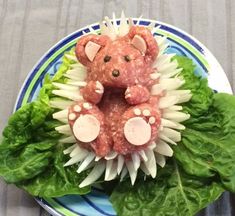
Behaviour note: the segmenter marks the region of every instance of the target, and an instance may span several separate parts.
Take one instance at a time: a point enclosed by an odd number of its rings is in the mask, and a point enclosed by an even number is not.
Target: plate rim
[[[181,29],[180,28],[168,23],[156,20],[144,18],[140,18],[132,17],[131,18],[136,21],[153,22],[157,24],[169,27],[185,35],[193,41],[203,49],[199,52],[204,55],[210,66],[209,60],[216,63],[216,64],[221,77],[222,76],[226,79],[223,81],[226,81],[228,86],[226,92],[232,94],[233,92],[227,76],[223,68],[219,62],[213,54],[205,45],[192,35]],[[36,62],[33,66],[32,68],[26,76],[21,86],[17,95],[13,109],[13,112],[15,112],[17,108],[18,101],[19,101],[21,96],[24,92],[24,88],[29,86],[26,86],[27,82],[33,75],[37,69],[39,64],[45,59],[48,54],[65,41],[69,38],[73,36],[75,34],[79,32],[82,32],[92,26],[96,26],[99,25],[99,21],[94,23],[90,24],[76,30],[72,32],[56,42],[54,45],[50,46],[50,47]],[[64,215],[59,212],[58,212],[52,207],[45,203],[41,198],[31,196],[37,201],[37,202],[40,206],[44,208],[47,212],[55,216],[62,216]],[[121,19],[116,19],[117,21]]]

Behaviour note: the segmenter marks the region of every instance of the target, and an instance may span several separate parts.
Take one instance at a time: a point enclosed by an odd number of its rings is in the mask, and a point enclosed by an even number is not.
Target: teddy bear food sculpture
[[[92,28],[90,33],[80,38],[75,47],[76,61],[64,75],[68,79],[66,84],[53,83],[56,89],[52,93],[64,99],[51,102],[51,106],[65,110],[54,113],[52,117],[68,124],[57,127],[56,130],[68,137],[61,139],[61,143],[72,143],[63,153],[69,154],[71,158],[64,166],[78,164],[78,173],[93,166],[92,170],[78,187],[83,187],[97,181],[105,171],[105,181],[109,181],[120,175],[121,181],[129,173],[132,185],[135,182],[139,168],[146,174],[156,178],[157,164],[162,167],[165,165],[165,157],[171,157],[173,152],[169,144],[176,144],[181,138],[180,131],[185,127],[179,123],[187,119],[189,115],[179,111],[183,108],[177,104],[187,102],[191,97],[190,90],[176,90],[184,84],[184,80],[180,75],[181,70],[178,66],[176,61],[172,59],[173,55],[165,52],[167,47],[166,38],[152,35],[158,30],[148,28],[135,23],[130,18],[128,22],[122,14],[120,26],[117,26],[115,18],[112,23],[107,17],[100,25],[101,32],[99,36]],[[67,53],[67,58],[74,59],[73,55]]]

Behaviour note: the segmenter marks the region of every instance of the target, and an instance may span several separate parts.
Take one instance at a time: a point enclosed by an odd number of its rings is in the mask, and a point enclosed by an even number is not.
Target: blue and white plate
[[[166,36],[169,42],[170,46],[167,51],[169,53],[175,53],[186,56],[193,60],[196,66],[196,73],[208,78],[210,87],[220,92],[232,93],[231,87],[225,74],[222,68],[218,62],[208,49],[196,39],[182,30],[168,24],[156,21],[145,19],[138,20],[140,25],[147,26],[151,23],[155,23],[155,26],[159,26],[155,34]],[[36,99],[43,82],[43,79],[46,74],[54,75],[62,62],[61,58],[66,50],[67,51],[74,47],[77,41],[85,32],[88,33],[90,28],[94,29],[95,31],[99,32],[99,24],[96,23],[78,30],[75,32],[64,38],[51,48],[37,63],[27,77],[17,98],[14,110],[18,109],[25,104]],[[36,198],[36,199],[40,205],[53,215],[59,216],[63,215],[70,216],[115,216],[116,214],[111,204],[107,195],[103,192],[102,188],[94,187],[90,194],[81,196],[77,195],[70,195],[58,198]],[[133,18],[134,22],[137,22],[137,19]]]

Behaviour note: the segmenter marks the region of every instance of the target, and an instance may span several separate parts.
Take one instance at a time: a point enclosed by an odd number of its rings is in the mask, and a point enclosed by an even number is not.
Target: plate
[[[165,23],[147,19],[137,19],[133,18],[134,22],[139,22],[139,25],[147,26],[151,23],[155,23],[155,26],[158,26],[157,30],[154,34],[166,36],[170,45],[166,53],[174,53],[186,56],[193,60],[196,67],[195,73],[208,78],[209,86],[216,91],[221,92],[232,93],[231,87],[225,74],[221,66],[209,50],[205,46],[192,36],[181,30],[175,27]],[[23,84],[15,104],[14,111],[15,111],[27,103],[36,99],[43,82],[43,79],[46,74],[54,75],[58,69],[62,62],[62,57],[65,51],[67,51],[74,47],[78,39],[85,33],[89,33],[91,28],[95,31],[99,32],[99,24],[96,23],[78,30],[64,38],[51,48],[36,64],[25,80],[24,84]],[[35,198],[39,204],[51,214],[57,216],[65,215],[68,216],[115,216],[116,214],[102,188],[94,186],[91,193],[87,195],[70,195],[57,198]],[[118,20],[118,26],[120,23]]]

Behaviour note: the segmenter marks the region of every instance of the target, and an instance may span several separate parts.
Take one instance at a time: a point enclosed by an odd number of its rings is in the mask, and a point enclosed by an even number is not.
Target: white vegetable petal
[[[117,170],[118,176],[121,172],[124,164],[124,157],[122,155],[118,155],[118,161]]]
[[[131,180],[131,184],[134,185],[137,175],[137,171],[135,169],[132,161],[126,161],[126,166],[128,170]]]
[[[164,109],[171,106],[176,104],[178,102],[178,98],[180,97],[177,96],[164,96],[166,97],[161,97],[159,101],[159,107],[160,109]]]
[[[76,142],[76,140],[74,136],[73,135],[65,138],[60,139],[59,142],[62,143],[72,143]]]
[[[77,173],[80,173],[85,170],[94,159],[95,158],[95,154],[92,152],[90,152],[84,160],[79,167],[77,171]]]
[[[81,188],[91,184],[97,180],[99,179],[99,178],[103,173],[105,169],[105,163],[103,162],[99,162],[92,170],[89,174],[83,181],[79,186]]]
[[[155,152],[155,156],[156,162],[160,167],[164,167],[166,163],[165,155],[164,157],[163,155],[156,153],[158,152]]]
[[[52,90],[52,93],[55,95],[63,97],[76,101],[80,101],[84,98],[80,95],[80,92],[78,90],[76,91],[60,90]]]
[[[134,169],[137,171],[140,166],[140,159],[138,154],[136,153],[132,153],[131,155],[133,163]]]
[[[70,154],[74,149],[77,145],[78,144],[75,144],[69,147],[62,152],[65,154]]]
[[[147,156],[148,160],[149,161],[144,162],[145,165],[147,169],[152,177],[153,178],[155,178],[157,173],[157,168],[156,163],[155,156],[153,151],[149,149],[146,149],[145,152]]]
[[[154,151],[160,154],[165,156],[172,157],[173,153],[173,151],[169,145],[165,142],[161,140],[157,143],[156,149],[155,147]]]

